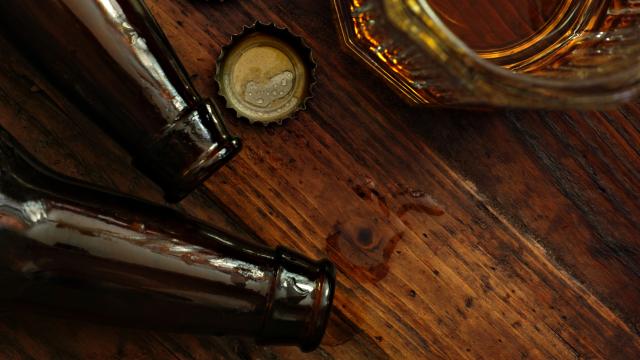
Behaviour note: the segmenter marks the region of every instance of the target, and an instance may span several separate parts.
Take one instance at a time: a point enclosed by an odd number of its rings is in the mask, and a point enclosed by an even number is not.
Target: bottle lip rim
[[[322,285],[316,300],[318,304],[313,307],[318,310],[314,312],[315,316],[309,322],[308,334],[305,339],[300,345],[300,349],[304,352],[309,352],[314,350],[320,345],[328,324],[333,305],[333,301],[335,293],[336,281],[336,270],[334,264],[325,259],[319,263],[320,271],[324,276],[321,283]]]
[[[165,200],[170,203],[175,203],[180,201],[231,159],[242,149],[242,142],[240,138],[230,135],[224,124],[218,108],[211,99],[204,99],[196,106],[190,108],[181,115],[179,119],[168,125],[156,135],[153,143],[147,147],[143,153],[133,159],[133,164],[155,183],[161,187],[165,194]],[[164,158],[158,154],[172,155],[171,142],[179,142],[184,149],[190,149],[197,153],[196,156],[190,156],[177,159],[179,166],[163,166]],[[201,138],[200,143],[188,139],[196,135]],[[194,122],[199,124],[199,132],[192,130]],[[203,144],[210,146],[205,149],[201,148]],[[202,114],[195,117],[190,114]]]
[[[199,158],[194,161],[192,166],[183,171],[181,175],[181,181],[175,185],[181,188],[173,192],[173,195],[169,194],[168,188],[166,196],[168,202],[177,202],[189,194],[192,190],[209,177],[217,170],[223,166],[241,150],[242,146],[242,142],[240,138],[236,137],[231,137],[224,141],[220,142],[221,146],[213,146],[206,150]],[[175,201],[171,201],[170,198],[175,198]]]
[[[184,171],[176,172],[174,176],[169,176],[165,173],[159,172],[151,161],[146,156],[140,156],[133,159],[133,165],[142,172],[155,183],[162,188],[166,202],[177,203],[190,194],[193,190],[236,155],[242,147],[242,143],[239,138],[233,137],[222,143],[219,147],[211,148],[201,155],[194,163],[200,165],[195,165],[189,168],[188,173]]]
[[[336,287],[336,272],[334,264],[328,260],[312,261],[301,255],[282,246],[278,246],[275,251],[273,279],[266,304],[264,319],[257,336],[258,343],[269,345],[297,345],[304,352],[310,352],[316,349],[320,345],[329,321]],[[279,305],[284,299],[275,291],[281,282],[282,273],[293,272],[313,280],[315,285],[310,298],[313,302],[305,306],[303,317],[299,311],[288,309]],[[287,315],[295,315],[297,325],[291,326],[281,323],[286,326],[284,331],[278,327],[281,321],[288,322]]]

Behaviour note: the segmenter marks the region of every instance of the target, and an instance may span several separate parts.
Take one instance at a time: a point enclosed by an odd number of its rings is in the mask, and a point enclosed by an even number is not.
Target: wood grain
[[[339,267],[339,283],[334,314],[323,347],[305,357],[350,359],[365,358],[573,358],[634,359],[640,357],[640,288],[638,262],[640,247],[640,104],[630,104],[608,112],[538,112],[516,111],[472,112],[408,108],[364,67],[340,48],[328,1],[227,2],[216,4],[170,0],[149,0],[151,7],[203,95],[217,97],[213,77],[218,51],[233,33],[256,20],[285,25],[308,41],[318,61],[318,84],[309,110],[280,127],[258,127],[233,119],[231,111],[225,111],[231,130],[245,138],[245,151],[179,206],[182,210],[247,237],[290,246],[313,257],[329,256]],[[128,165],[124,153],[43,81],[6,42],[0,42],[0,122],[46,163],[65,173],[159,202],[158,190]],[[242,339],[223,339],[118,329],[54,320],[10,317],[0,325],[0,354],[7,358],[302,358],[302,354],[291,348],[264,348]]]

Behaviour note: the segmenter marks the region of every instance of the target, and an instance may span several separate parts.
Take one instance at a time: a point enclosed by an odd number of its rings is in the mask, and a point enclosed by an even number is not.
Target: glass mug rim
[[[482,93],[491,100],[480,101],[477,103],[489,105],[527,107],[570,108],[575,107],[584,108],[606,105],[631,100],[640,93],[640,61],[634,56],[607,64],[595,71],[584,72],[582,77],[554,78],[513,71],[482,57],[450,29],[432,7],[427,0],[380,0],[384,6],[384,14],[395,28],[400,31],[447,69],[450,76],[456,77],[463,85],[463,90],[479,92],[477,98],[481,98]],[[438,106],[474,104],[468,101],[449,104],[436,102],[425,105]],[[391,80],[392,74],[374,65],[379,72],[383,71],[386,78]],[[354,45],[341,24],[344,40]],[[336,8],[340,14],[339,0],[334,0]],[[633,26],[632,30],[640,31],[640,27]],[[582,8],[586,9],[592,3],[586,3]],[[608,2],[602,2],[600,6],[605,6]],[[397,88],[406,95],[407,91]],[[537,101],[545,102],[537,105]]]

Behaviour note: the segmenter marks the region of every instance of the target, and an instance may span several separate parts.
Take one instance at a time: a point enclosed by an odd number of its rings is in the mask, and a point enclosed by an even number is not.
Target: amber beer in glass
[[[634,99],[640,90],[640,2],[635,0],[339,0],[333,0],[345,44],[390,83],[409,103],[433,106],[472,106],[483,105],[543,108],[599,108]]]

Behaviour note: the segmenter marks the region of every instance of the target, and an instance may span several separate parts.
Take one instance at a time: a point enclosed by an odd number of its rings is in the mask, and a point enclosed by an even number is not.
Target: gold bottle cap
[[[288,30],[265,24],[257,23],[253,26],[245,29],[240,35],[234,36],[230,45],[224,47],[218,60],[216,77],[221,95],[226,99],[227,107],[234,109],[240,117],[246,118],[252,123],[256,122],[264,124],[279,123],[290,117],[300,109],[304,109],[311,94],[311,87],[314,81],[314,71],[315,67],[310,50],[299,37],[295,37]]]

